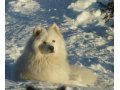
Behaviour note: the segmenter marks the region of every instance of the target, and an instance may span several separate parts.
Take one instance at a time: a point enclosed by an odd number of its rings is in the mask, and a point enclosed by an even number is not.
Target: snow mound
[[[18,12],[24,14],[28,14],[38,11],[40,8],[40,6],[36,1],[32,0],[15,0],[17,1],[13,1],[9,2],[11,11],[16,12]]]
[[[71,3],[68,7],[68,9],[73,9],[75,11],[80,11],[87,8],[91,5],[93,5],[91,4],[97,1],[95,0],[79,0],[74,3]]]
[[[101,21],[99,19],[101,15],[101,11],[99,10],[95,10],[97,11],[84,11],[79,14],[75,19],[72,19],[66,16],[64,16],[65,18],[65,23],[66,25],[70,25],[71,27],[69,28],[74,29],[76,29],[79,25],[83,25],[84,27],[88,24],[93,24],[91,23],[95,22],[99,20],[99,24],[98,22],[99,25]],[[101,25],[105,23],[103,21]]]
[[[101,11],[98,3],[96,3],[100,0],[78,0],[75,2],[70,4],[67,8],[73,10],[73,11],[78,13],[75,18],[67,17],[69,16],[64,15],[65,21],[64,19],[65,25],[71,26],[70,27],[70,29],[77,29],[79,25],[80,26],[85,27],[89,24],[94,24],[102,26],[105,26],[105,24],[104,20],[101,19],[105,16],[103,15]]]

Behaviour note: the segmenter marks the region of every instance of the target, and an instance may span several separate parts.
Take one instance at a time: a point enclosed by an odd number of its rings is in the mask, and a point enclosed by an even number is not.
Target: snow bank
[[[96,2],[96,0],[79,0],[74,3],[71,3],[68,7],[68,9],[71,9],[75,11],[80,11],[87,8],[91,5],[93,5],[91,4]]]
[[[65,21],[64,19],[65,25],[69,25],[70,27],[70,29],[76,29],[77,27],[82,25],[84,27],[88,24],[92,24],[96,23],[96,25],[104,26],[105,24],[103,20],[100,19],[102,19],[104,15],[102,14],[100,9],[96,7],[99,7],[97,3],[98,0],[77,0],[76,2],[72,3],[68,6],[68,9],[73,9],[71,10],[78,12],[79,14],[75,17],[77,18],[73,19],[69,17],[64,15]]]
[[[102,21],[100,20],[99,19],[101,15],[101,11],[99,10],[95,10],[97,11],[84,11],[79,14],[75,19],[72,19],[66,16],[64,16],[65,18],[65,23],[66,25],[70,25],[71,27],[69,28],[74,29],[75,29],[80,25],[86,26],[87,24],[91,24],[99,20],[99,23],[97,24],[99,24],[103,25],[104,23],[105,22],[100,23]]]
[[[17,0],[9,2],[11,11],[16,12],[18,12],[24,14],[28,14],[38,11],[40,8],[40,6],[36,1],[32,0]]]

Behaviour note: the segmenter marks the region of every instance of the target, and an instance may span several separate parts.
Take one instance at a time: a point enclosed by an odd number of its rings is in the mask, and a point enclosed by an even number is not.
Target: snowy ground
[[[33,29],[36,24],[40,24],[46,27],[53,23],[54,22],[58,24],[65,39],[68,53],[68,58],[70,63],[75,65],[79,65],[87,67],[95,71],[99,77],[99,79],[95,86],[81,87],[68,86],[69,88],[77,90],[113,90],[114,88],[114,38],[113,33],[114,35],[113,28],[109,25],[113,24],[113,19],[109,22],[108,23],[104,23],[100,9],[101,8],[97,1],[100,1],[104,3],[108,3],[109,0],[6,0],[5,5],[6,3],[6,14],[5,12],[6,21],[5,26],[6,24],[5,37],[6,37],[5,42],[6,42],[5,47],[6,47],[5,68],[6,90],[24,90],[25,86],[29,84],[30,85],[34,85],[35,87],[47,89],[53,89],[60,86],[61,85],[56,85],[48,84],[40,82],[33,81],[17,82],[12,81],[10,77],[13,64],[15,63],[17,58],[21,55],[22,52],[26,42],[31,35]]]

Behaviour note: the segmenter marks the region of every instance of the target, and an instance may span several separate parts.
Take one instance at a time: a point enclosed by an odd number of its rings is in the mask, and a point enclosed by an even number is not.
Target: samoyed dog
[[[17,81],[22,80],[35,80],[48,82],[53,83],[67,84],[82,85],[94,85],[97,79],[97,77],[92,70],[82,67],[72,66],[74,65],[69,65],[67,58],[67,51],[65,46],[65,42],[63,37],[58,26],[55,23],[50,26],[49,26],[48,30],[40,26],[36,26],[33,31],[33,35],[31,37],[28,41],[24,50],[23,54],[19,57],[14,66],[12,76],[13,80]]]

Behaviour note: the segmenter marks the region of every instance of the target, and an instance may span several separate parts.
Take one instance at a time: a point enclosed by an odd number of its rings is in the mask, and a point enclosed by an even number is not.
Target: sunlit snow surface
[[[33,29],[36,24],[40,24],[46,27],[53,23],[53,22],[57,23],[60,27],[65,40],[68,53],[68,58],[70,63],[73,64],[87,67],[95,71],[96,73],[99,77],[99,79],[95,86],[81,87],[68,86],[72,89],[83,90],[113,90],[114,82],[114,49],[114,38],[113,33],[114,35],[113,29],[114,28],[110,27],[110,23],[104,23],[100,9],[101,8],[97,2],[98,1],[102,1],[107,4],[109,0],[6,0],[6,11],[5,15],[6,19],[6,24],[5,22],[6,27],[5,34],[6,38],[5,43],[6,41],[5,48],[6,46],[5,68],[6,90],[24,90],[24,89],[27,84],[34,85],[35,87],[49,89],[53,89],[59,86],[60,85],[45,84],[47,83],[38,82],[34,81],[16,82],[12,81],[10,77],[13,64],[15,63],[17,58],[21,55],[22,52],[26,42],[32,34]]]

